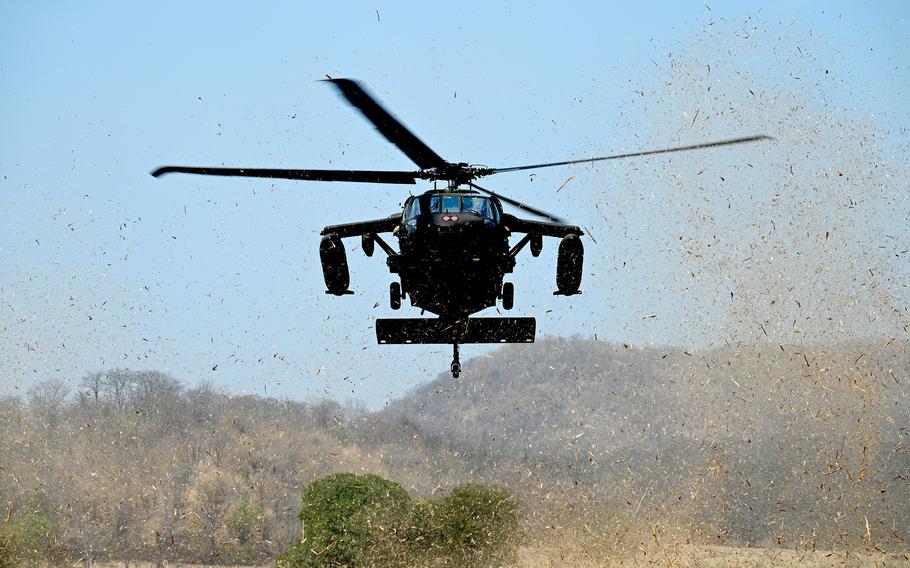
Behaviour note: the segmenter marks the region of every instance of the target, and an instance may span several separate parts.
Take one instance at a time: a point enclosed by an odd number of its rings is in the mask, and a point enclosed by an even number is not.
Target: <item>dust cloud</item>
[[[647,147],[660,147],[760,133],[771,135],[775,141],[649,160],[627,173],[615,204],[643,220],[658,241],[648,250],[672,284],[662,284],[654,313],[670,320],[672,344],[688,346],[663,386],[678,402],[657,405],[661,410],[690,408],[675,419],[690,420],[684,435],[712,449],[678,456],[690,469],[689,497],[664,508],[637,507],[638,549],[651,551],[655,565],[710,564],[709,556],[678,556],[690,543],[726,542],[730,524],[693,517],[686,507],[706,507],[718,520],[730,515],[745,521],[761,503],[777,502],[777,511],[765,510],[761,524],[779,529],[747,543],[771,547],[795,540],[797,549],[863,544],[874,549],[869,509],[877,501],[881,526],[906,527],[907,467],[894,459],[905,451],[907,431],[907,351],[910,328],[907,255],[910,248],[910,173],[904,136],[864,109],[862,93],[851,91],[849,71],[841,63],[845,58],[831,40],[809,32],[788,36],[750,19],[740,23],[718,22],[702,29],[687,48],[654,62],[655,83],[633,102],[655,126]],[[752,485],[764,467],[774,472],[763,481],[774,490],[757,493]],[[635,195],[641,177],[658,180],[652,195]],[[815,558],[809,553],[808,563],[864,563],[848,557]],[[648,490],[667,496],[665,483],[638,485],[643,504]],[[718,563],[768,564],[775,558],[728,558]],[[686,479],[657,457],[651,465],[674,479]],[[846,473],[848,482],[831,495],[831,477]],[[664,434],[674,429],[658,414],[654,419]],[[871,490],[867,477],[875,467],[879,486]],[[905,537],[893,531],[890,544],[902,547]],[[820,539],[823,525],[839,527]],[[621,226],[629,215],[611,218]],[[792,492],[807,492],[793,502]],[[630,469],[630,479],[644,474]]]
[[[734,344],[761,341],[793,343],[871,339],[907,338],[910,317],[907,313],[907,253],[910,243],[906,219],[910,218],[910,183],[905,144],[862,107],[862,96],[845,106],[839,95],[850,76],[836,61],[844,57],[828,39],[811,36],[780,39],[750,20],[741,24],[711,26],[702,31],[685,51],[671,57],[662,85],[648,100],[647,114],[667,128],[657,130],[662,139],[709,140],[737,133],[765,132],[775,138],[774,142],[740,146],[671,160],[654,169],[668,191],[663,197],[660,223],[680,229],[664,236],[662,247],[674,262],[687,307],[682,326],[696,335],[713,332],[712,343]]]

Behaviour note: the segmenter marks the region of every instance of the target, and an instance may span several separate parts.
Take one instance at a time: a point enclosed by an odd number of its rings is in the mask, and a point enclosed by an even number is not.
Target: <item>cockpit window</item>
[[[407,208],[405,218],[406,216],[406,221],[418,219],[417,218],[420,214],[421,210],[420,205],[420,200],[414,197],[411,201],[410,206]]]
[[[491,210],[490,201],[484,197],[467,196],[462,198],[463,202],[463,211],[474,213],[486,218],[493,218],[493,214]]]
[[[499,211],[489,198],[485,197],[469,195],[467,196],[457,196],[450,195],[446,196],[434,196],[429,199],[429,211],[432,213],[453,213],[462,211],[473,213],[485,218],[498,222],[499,220]]]
[[[460,196],[443,196],[441,197],[435,196],[430,198],[430,213],[458,213],[461,209],[460,200]]]
[[[447,213],[456,213],[460,211],[460,198],[457,196],[444,196],[442,199],[442,212]]]

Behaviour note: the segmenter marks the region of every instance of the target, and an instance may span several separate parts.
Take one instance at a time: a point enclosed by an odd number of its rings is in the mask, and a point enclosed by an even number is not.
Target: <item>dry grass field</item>
[[[888,554],[872,551],[798,551],[790,549],[756,548],[681,545],[643,550],[638,550],[635,554],[613,557],[605,557],[601,554],[588,553],[578,547],[540,546],[526,546],[521,549],[517,568],[601,568],[625,567],[682,568],[755,568],[796,566],[810,568],[845,567],[858,568],[893,568],[910,566],[910,551]],[[108,562],[94,564],[92,568],[158,568],[153,562]],[[163,563],[166,568],[230,568],[226,566]]]
[[[567,550],[559,547],[539,548],[527,547],[521,550],[519,566],[523,568],[547,568],[566,567],[583,568],[606,567],[705,568],[748,568],[796,566],[812,568],[833,567],[875,568],[905,567],[910,566],[910,552],[887,554],[877,552],[835,551],[798,551],[785,549],[682,545],[675,547],[663,547],[650,550],[640,550],[632,555],[610,558],[588,554],[578,549]]]

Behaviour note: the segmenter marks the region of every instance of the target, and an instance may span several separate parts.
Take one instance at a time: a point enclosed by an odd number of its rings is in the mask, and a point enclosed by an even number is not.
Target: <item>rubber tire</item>
[[[502,306],[504,310],[512,310],[514,303],[514,284],[510,282],[503,283],[502,292]]]
[[[392,282],[390,285],[390,307],[394,310],[400,309],[402,296],[400,283],[396,282]]]

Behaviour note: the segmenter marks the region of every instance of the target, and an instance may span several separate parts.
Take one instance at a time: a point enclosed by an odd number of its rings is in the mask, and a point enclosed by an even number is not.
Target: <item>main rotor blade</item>
[[[401,150],[422,169],[434,168],[446,165],[446,161],[432,150],[386,110],[365,90],[356,81],[349,79],[330,79],[325,80],[335,85],[343,96],[369,120],[373,123],[378,131]]]
[[[539,209],[530,206],[518,201],[479,186],[469,181],[468,185],[473,188],[488,195],[493,196],[511,205],[535,215],[546,219],[555,223],[566,223],[563,219]]]
[[[774,138],[766,135],[751,136],[684,146],[653,150],[635,152],[599,157],[529,165],[503,168],[493,168],[484,172],[484,175],[558,166],[586,163],[608,160],[628,158],[660,154],[687,151],[729,145],[767,140],[774,140]]]
[[[416,173],[412,172],[394,171],[340,170],[286,169],[267,169],[245,168],[169,166],[163,166],[151,172],[152,176],[157,177],[170,173],[183,173],[218,176],[229,176],[290,179],[294,180],[350,182],[395,184],[415,184]]]

